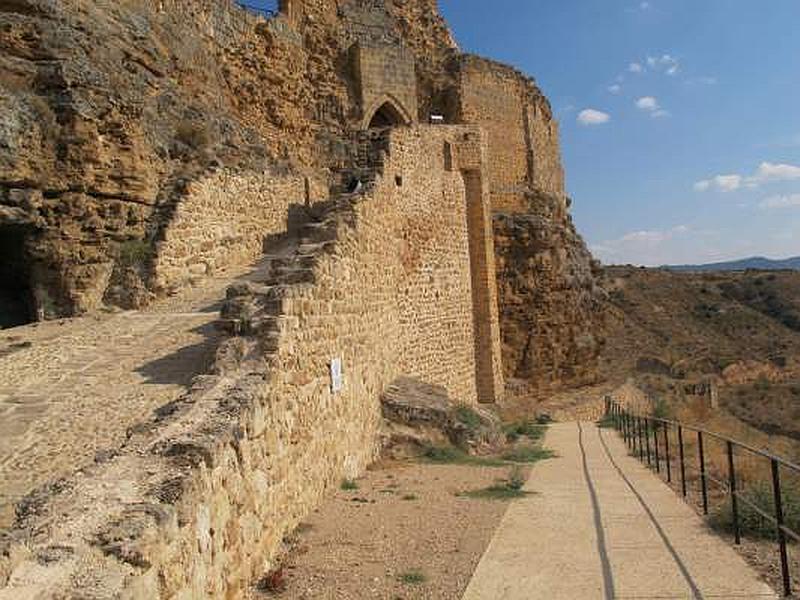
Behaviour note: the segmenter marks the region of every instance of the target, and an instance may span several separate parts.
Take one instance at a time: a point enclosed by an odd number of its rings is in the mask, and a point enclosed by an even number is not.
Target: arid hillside
[[[764,432],[800,440],[800,273],[792,271],[767,272],[755,271],[724,273],[681,273],[629,267],[610,267],[605,270],[602,284],[609,296],[608,341],[602,361],[602,370],[611,379],[632,375],[654,398],[674,407],[713,404],[717,397],[722,411]]]

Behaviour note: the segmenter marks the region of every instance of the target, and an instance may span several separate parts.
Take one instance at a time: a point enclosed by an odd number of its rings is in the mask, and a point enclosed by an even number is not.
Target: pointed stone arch
[[[362,123],[362,129],[366,129],[384,127],[389,127],[406,126],[411,124],[413,120],[411,116],[399,101],[393,95],[383,95],[371,104],[371,106],[364,112],[365,117]]]

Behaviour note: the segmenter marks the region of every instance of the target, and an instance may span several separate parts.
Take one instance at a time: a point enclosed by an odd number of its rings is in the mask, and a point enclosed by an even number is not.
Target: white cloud
[[[743,185],[743,179],[742,175],[732,174],[730,175],[719,175],[707,180],[698,181],[694,185],[694,190],[701,192],[707,191],[713,188],[722,192],[730,192],[738,190]]]
[[[649,96],[640,98],[636,101],[636,106],[640,109],[646,111],[653,111],[659,109],[659,105],[657,101],[654,97]]]
[[[609,122],[611,118],[609,114],[595,109],[585,109],[579,113],[577,120],[582,125],[589,126],[605,124]]]
[[[696,231],[687,225],[683,224],[664,230],[639,230],[628,233],[617,239],[602,242],[592,246],[591,250],[607,263],[628,262],[633,256],[641,264],[663,264],[663,258],[670,246],[676,244],[683,245],[690,236],[703,236],[712,235],[713,232]]]
[[[637,99],[636,103],[636,107],[641,110],[649,114],[654,118],[663,118],[671,116],[669,112],[661,107],[657,99],[651,96],[648,96]]]
[[[640,10],[645,11],[646,11],[652,8],[652,4],[648,1],[642,1],[639,6]]]
[[[694,184],[694,190],[702,192],[714,189],[724,192],[735,191],[743,187],[756,188],[763,184],[774,182],[800,180],[800,167],[788,164],[779,164],[767,162],[761,162],[754,175],[746,177],[739,174],[719,175],[709,179],[699,181]]]
[[[653,71],[662,72],[670,76],[676,76],[680,70],[680,65],[679,60],[669,54],[663,54],[660,56],[647,56],[644,61],[649,69]],[[641,64],[639,63],[631,63],[634,64]]]
[[[642,73],[644,72],[644,68],[640,63],[636,62],[633,62],[629,64],[628,71],[632,73]]]
[[[800,167],[787,164],[775,164],[767,162],[761,162],[755,175],[749,179],[754,183],[758,184],[773,181],[787,181],[800,179]]]
[[[800,193],[769,197],[763,200],[759,205],[760,208],[764,210],[769,210],[791,208],[800,208]]]
[[[622,89],[621,85],[617,84],[614,84],[610,86],[606,89],[612,94],[617,95],[621,93]]]

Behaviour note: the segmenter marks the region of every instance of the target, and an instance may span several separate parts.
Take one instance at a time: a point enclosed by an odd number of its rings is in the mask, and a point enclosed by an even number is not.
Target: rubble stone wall
[[[313,278],[296,283],[278,278],[256,301],[271,332],[230,339],[219,351],[214,375],[199,377],[188,394],[133,430],[126,445],[116,453],[38,497],[35,507],[0,542],[0,597],[24,597],[240,598],[255,580],[269,570],[283,539],[343,477],[357,477],[378,454],[379,396],[401,374],[444,386],[454,400],[470,403],[477,401],[474,333],[466,195],[461,171],[447,168],[446,144],[457,144],[468,128],[426,128],[394,131],[383,161],[382,175],[358,194],[332,200],[325,218],[334,228],[298,245],[296,259],[311,266]],[[331,388],[330,364],[337,357],[343,364],[343,386],[338,392]]]
[[[154,286],[161,291],[177,288],[199,277],[210,275],[227,267],[250,263],[263,253],[265,239],[286,232],[291,208],[304,206],[306,201],[306,179],[299,176],[274,177],[267,174],[257,175],[222,171],[199,181],[193,182],[179,203],[163,235],[164,239],[157,244],[154,271]]]
[[[508,212],[525,212],[529,209],[525,194],[532,189],[559,196],[564,196],[564,180],[558,141],[558,128],[547,101],[530,78],[512,68],[481,57],[465,55],[460,63],[460,122],[481,125],[488,133],[489,172],[493,209]]]

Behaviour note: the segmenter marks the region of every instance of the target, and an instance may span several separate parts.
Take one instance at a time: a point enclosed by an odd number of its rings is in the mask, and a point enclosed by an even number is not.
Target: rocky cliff
[[[602,328],[605,293],[594,283],[600,266],[593,259],[573,224],[563,199],[542,194],[529,195],[530,209],[527,213],[494,213],[494,226],[500,317],[505,375],[510,381],[510,391],[528,394],[560,387],[590,384],[598,379],[598,358],[603,345]]]

